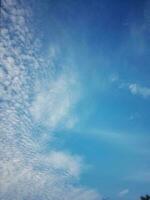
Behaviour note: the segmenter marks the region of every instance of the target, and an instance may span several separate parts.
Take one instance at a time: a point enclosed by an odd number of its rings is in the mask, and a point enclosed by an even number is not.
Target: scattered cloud
[[[139,85],[135,83],[134,84],[130,84],[129,87],[129,91],[134,95],[138,95],[144,97],[144,98],[149,97],[150,97],[150,88],[148,87],[144,87]]]
[[[80,186],[75,186],[73,184],[80,175],[84,166],[81,157],[62,150],[58,151],[50,146],[47,154],[42,151],[44,145],[42,142],[43,140],[38,141],[31,135],[36,125],[40,122],[44,126],[49,126],[55,128],[67,117],[74,102],[74,95],[72,85],[73,78],[69,75],[66,77],[63,73],[55,79],[55,77],[52,81],[46,80],[53,71],[51,67],[48,68],[47,62],[40,56],[39,52],[40,40],[36,39],[31,28],[32,11],[21,1],[13,0],[2,0],[1,15],[1,29],[0,58],[1,62],[0,75],[1,80],[0,85],[1,92],[0,95],[0,128],[1,132],[0,145],[0,195],[0,199],[11,200],[13,199],[18,200],[28,199],[32,200],[36,199],[45,200],[71,200],[97,200],[101,199],[100,195],[94,190]],[[39,87],[35,84],[42,74],[44,74],[46,84],[50,83],[46,88],[42,86]],[[47,134],[52,135],[51,131],[47,132],[44,130],[43,138]],[[51,50],[52,54],[51,59],[55,56],[56,52]],[[39,80],[41,86],[43,82]]]

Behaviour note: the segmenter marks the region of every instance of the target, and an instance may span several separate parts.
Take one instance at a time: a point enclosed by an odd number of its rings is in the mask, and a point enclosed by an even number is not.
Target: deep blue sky
[[[22,5],[28,8],[32,14],[29,29],[33,30],[34,39],[39,37],[40,44],[33,48],[32,55],[36,54],[43,59],[38,70],[34,73],[33,69],[29,68],[27,74],[31,79],[33,86],[33,91],[29,93],[30,115],[33,125],[31,132],[33,139],[39,141],[39,137],[44,139],[39,142],[41,146],[40,153],[47,154],[52,151],[69,152],[73,155],[81,156],[85,165],[78,181],[73,184],[85,186],[94,189],[104,197],[109,197],[113,200],[125,199],[126,200],[136,200],[142,195],[150,192],[150,47],[150,0],[92,0],[42,0],[31,0],[29,1],[22,1]],[[49,137],[52,134],[52,143]],[[17,44],[19,49],[21,43]],[[29,46],[33,46],[32,41]],[[16,57],[16,64],[18,60]]]

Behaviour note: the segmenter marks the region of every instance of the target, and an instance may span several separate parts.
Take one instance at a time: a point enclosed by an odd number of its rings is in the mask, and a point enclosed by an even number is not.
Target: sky
[[[150,41],[150,0],[128,0],[124,1],[114,0],[85,0],[42,0],[1,0],[0,27],[1,25],[0,40],[0,128],[1,132],[0,147],[0,199],[5,200],[100,200],[108,199],[113,200],[137,200],[142,195],[150,193],[150,80],[150,51],[149,47]]]

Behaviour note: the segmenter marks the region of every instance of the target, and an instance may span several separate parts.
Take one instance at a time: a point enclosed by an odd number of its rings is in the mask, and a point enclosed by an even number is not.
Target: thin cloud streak
[[[122,198],[122,197],[126,196],[129,192],[129,189],[125,189],[123,190],[118,193],[118,197]]]

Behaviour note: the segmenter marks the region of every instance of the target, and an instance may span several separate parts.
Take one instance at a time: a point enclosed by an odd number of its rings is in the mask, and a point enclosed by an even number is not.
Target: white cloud
[[[68,114],[74,101],[73,90],[69,85],[72,85],[72,78],[66,77],[62,74],[49,85],[48,89],[41,87],[40,90],[34,90],[35,80],[40,79],[41,73],[49,75],[52,72],[51,67],[48,69],[46,61],[38,53],[40,42],[36,40],[32,32],[29,17],[31,17],[30,13],[30,9],[26,9],[22,1],[13,0],[2,0],[1,17],[1,41],[0,46],[1,52],[0,56],[1,64],[0,75],[1,79],[0,85],[1,89],[0,104],[0,128],[1,132],[0,143],[0,199],[11,200],[35,199],[46,200],[71,200],[96,200],[101,199],[96,191],[82,187],[73,186],[72,184],[81,173],[83,165],[80,156],[73,155],[62,151],[58,151],[50,146],[49,153],[41,153],[44,146],[42,135],[45,130],[41,133],[41,138],[39,142],[32,136],[34,128],[34,121],[31,117],[30,108],[32,111],[32,115],[35,120],[44,122],[43,125],[47,124],[55,128]],[[35,97],[32,106],[30,102],[33,96]],[[52,134],[46,132],[43,136],[45,139],[45,134]],[[48,83],[46,79],[41,81]],[[56,54],[54,51],[52,57]]]
[[[122,198],[123,197],[129,193],[129,189],[124,189],[118,193],[118,197]]]
[[[49,89],[44,91],[44,90],[39,91],[36,96],[31,108],[31,112],[35,120],[45,124],[46,125],[52,127],[52,128],[56,126],[60,121],[60,120],[68,114],[71,104],[72,103],[70,98],[68,88],[68,84],[65,78],[61,76],[56,80],[50,84]]]
[[[82,166],[82,161],[80,157],[78,156],[73,156],[68,153],[52,151],[49,156],[48,158],[49,162],[51,165],[52,166],[56,169],[60,169],[64,171],[66,171],[66,173],[72,176],[78,177],[80,174]]]
[[[150,97],[150,88],[141,86],[135,83],[134,84],[130,84],[129,87],[130,92],[134,95],[139,95],[145,98],[148,97]]]
[[[37,93],[30,109],[32,115],[36,122],[43,124],[48,127],[53,128],[57,127],[66,117],[68,115],[76,100],[76,98],[74,88],[74,80],[73,82],[74,77],[64,73],[64,74],[61,75],[55,80],[50,81],[49,86],[47,89],[41,88],[37,89]],[[69,120],[68,123],[70,123]]]

